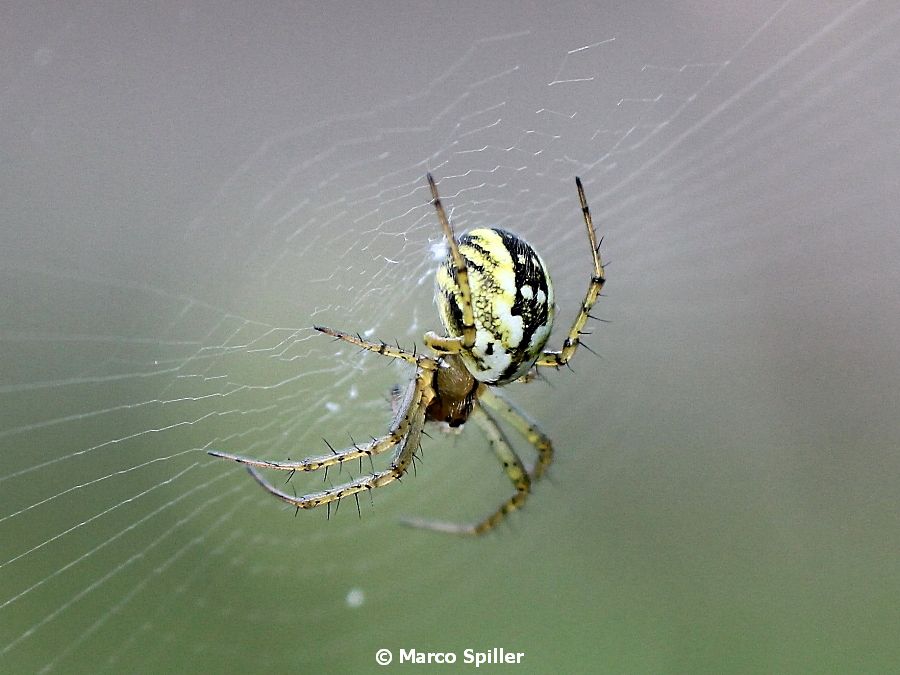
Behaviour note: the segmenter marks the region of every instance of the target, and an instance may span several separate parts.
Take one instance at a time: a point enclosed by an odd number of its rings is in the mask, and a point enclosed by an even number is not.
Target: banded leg
[[[468,272],[465,260],[459,250],[457,241],[439,196],[437,188],[432,175],[428,173],[427,178],[436,211],[446,240],[449,248],[461,297],[462,320],[463,334],[459,337],[450,337],[440,336],[430,330],[425,336],[425,343],[437,353],[444,354],[457,353],[463,349],[468,350],[475,344],[476,335],[470,285],[468,279]]]
[[[537,480],[542,476],[553,460],[553,450],[552,441],[543,432],[535,421],[517,405],[496,388],[486,388],[479,398],[479,402],[489,407],[521,434],[537,450],[537,460],[534,465],[528,468],[528,472],[532,480]]]
[[[414,388],[415,394],[401,425],[395,433],[401,440],[388,468],[382,471],[363,476],[339,486],[300,497],[286,493],[271,484],[252,466],[248,466],[247,471],[266,491],[298,509],[308,509],[331,503],[360,492],[382,487],[396,480],[405,474],[419,445],[425,420],[424,388],[418,384]]]
[[[355,444],[351,447],[340,451],[331,450],[331,454],[325,454],[295,461],[280,461],[260,459],[213,450],[207,451],[209,455],[243,464],[247,466],[294,472],[304,472],[313,471],[354,460],[381,454],[398,444],[401,440],[407,427],[409,414],[415,405],[428,405],[412,400],[417,396],[422,398],[426,382],[430,384],[431,372],[436,366],[436,362],[428,357],[415,355],[380,343],[369,343],[360,338],[328,329],[321,329],[322,331],[348,341],[355,345],[397,358],[413,357],[419,366],[415,380],[411,382],[403,397],[398,396],[394,416],[387,434],[363,444]]]
[[[567,364],[574,354],[578,346],[584,325],[589,317],[590,312],[605,283],[605,273],[589,208],[580,178],[576,177],[576,184],[584,221],[586,226],[593,259],[593,270],[592,277],[580,310],[563,344],[561,351],[546,351],[536,360],[536,365],[545,366],[560,367]]]
[[[347,342],[364,350],[371,351],[392,358],[400,359],[415,364],[419,365],[425,360],[433,362],[429,357],[405,350],[399,347],[395,347],[383,342],[375,342],[367,341],[357,334],[350,334],[334,329],[322,326],[314,326],[314,329],[339,340]]]
[[[265,460],[227,453],[216,450],[208,451],[208,454],[214,457],[230,460],[244,465],[268,469],[296,472],[302,472],[315,471],[338,464],[342,464],[352,460],[375,456],[381,454],[397,444],[402,439],[399,430],[391,430],[388,434],[364,444],[358,444],[343,450],[295,461],[288,460],[284,461]]]
[[[480,522],[469,524],[462,524],[418,518],[408,518],[401,520],[403,524],[413,527],[454,534],[471,535],[481,535],[491,530],[510,513],[522,507],[530,491],[531,481],[529,475],[520,459],[493,418],[483,409],[477,406],[472,411],[471,417],[484,431],[488,438],[490,444],[515,489],[515,493],[500,505],[498,509]]]

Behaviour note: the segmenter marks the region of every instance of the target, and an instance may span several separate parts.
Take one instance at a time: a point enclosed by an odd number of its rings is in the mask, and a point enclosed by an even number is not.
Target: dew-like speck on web
[[[351,588],[348,592],[345,601],[348,607],[353,608],[357,608],[363,605],[365,601],[365,594],[363,590],[359,588]]]

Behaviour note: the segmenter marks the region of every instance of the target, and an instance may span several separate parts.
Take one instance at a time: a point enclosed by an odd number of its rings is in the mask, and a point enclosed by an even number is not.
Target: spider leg
[[[498,509],[480,522],[469,524],[461,524],[417,518],[408,518],[401,520],[403,524],[413,527],[454,534],[471,535],[481,535],[491,530],[511,512],[522,507],[530,491],[531,481],[529,475],[520,459],[493,418],[487,411],[476,405],[472,412],[471,417],[484,431],[488,438],[490,444],[515,489],[515,493],[501,504]]]
[[[413,352],[410,352],[399,347],[395,347],[382,342],[374,342],[368,341],[357,335],[353,335],[334,329],[322,326],[314,326],[314,329],[335,338],[349,343],[368,351],[370,351],[393,358],[400,359],[416,364],[420,364],[422,360],[427,358]]]
[[[574,354],[578,346],[583,329],[591,310],[605,283],[605,273],[589,208],[580,178],[576,178],[576,185],[593,258],[593,271],[590,283],[581,307],[568,334],[563,343],[561,351],[544,351],[536,362],[536,366],[550,366],[558,368],[567,364]]]
[[[392,425],[390,436],[397,438],[397,448],[387,469],[363,476],[339,486],[299,497],[282,491],[266,480],[252,465],[248,465],[247,469],[251,476],[266,490],[271,494],[299,509],[307,509],[329,504],[360,492],[385,486],[401,477],[407,470],[418,447],[425,420],[425,413],[429,399],[426,395],[427,376],[420,372],[411,384],[398,417]]]
[[[537,452],[537,460],[535,464],[527,469],[532,480],[537,480],[542,476],[553,460],[553,448],[552,441],[544,433],[533,419],[501,391],[497,388],[486,388],[479,398],[479,402],[485,405],[495,412],[515,429],[534,446]]]
[[[356,345],[396,358],[402,358],[418,364],[417,376],[404,397],[398,397],[394,419],[387,434],[363,444],[356,444],[344,450],[336,451],[329,445],[330,453],[294,461],[279,461],[260,459],[213,450],[207,451],[209,455],[243,464],[247,466],[286,471],[313,471],[354,460],[381,454],[400,442],[405,432],[405,419],[411,408],[410,395],[416,391],[421,397],[425,381],[430,377],[430,373],[437,365],[435,361],[425,356],[417,355],[380,343],[371,343],[354,336],[327,328],[317,327],[317,329]]]
[[[427,178],[433,201],[445,238],[449,247],[460,295],[462,333],[461,337],[443,337],[429,331],[425,337],[425,343],[437,353],[448,354],[470,349],[475,344],[476,332],[472,302],[471,290],[468,279],[468,272],[465,259],[460,252],[453,230],[442,204],[433,176],[428,172]]]
[[[399,430],[391,430],[388,434],[364,444],[356,444],[349,448],[296,461],[278,461],[259,459],[217,451],[208,451],[209,455],[247,465],[262,468],[295,472],[315,471],[337,464],[341,464],[351,460],[374,456],[382,453],[394,446],[402,439]]]

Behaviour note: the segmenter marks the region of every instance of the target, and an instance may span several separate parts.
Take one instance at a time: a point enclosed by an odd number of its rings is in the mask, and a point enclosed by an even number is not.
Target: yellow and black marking
[[[542,259],[529,244],[512,233],[496,228],[479,228],[459,238],[458,251],[465,261],[475,326],[475,342],[470,352],[459,353],[467,366],[477,380],[490,384],[501,384],[520,378],[534,364],[549,336],[554,316],[553,288]],[[449,335],[454,337],[462,334],[464,323],[463,312],[465,304],[452,259],[449,255],[436,273],[437,300],[442,321]]]

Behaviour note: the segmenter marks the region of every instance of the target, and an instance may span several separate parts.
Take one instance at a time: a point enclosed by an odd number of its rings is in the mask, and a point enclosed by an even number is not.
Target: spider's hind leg
[[[510,513],[522,507],[530,491],[531,479],[522,462],[493,418],[483,409],[476,405],[471,414],[471,418],[481,427],[487,436],[490,444],[515,489],[515,493],[501,504],[497,510],[479,522],[468,524],[462,524],[418,518],[405,518],[401,522],[408,526],[453,534],[472,535],[481,535],[491,530]]]
[[[537,460],[533,466],[528,467],[528,472],[532,480],[537,480],[542,476],[553,460],[553,447],[552,442],[533,419],[516,404],[505,396],[498,388],[486,388],[478,401],[494,411],[505,421],[518,431],[537,451]]]

